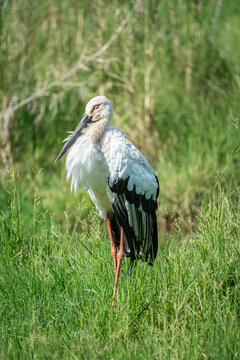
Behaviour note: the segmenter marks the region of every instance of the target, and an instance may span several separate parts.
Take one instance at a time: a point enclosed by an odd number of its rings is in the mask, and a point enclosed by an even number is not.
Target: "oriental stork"
[[[157,177],[146,158],[141,153],[126,137],[119,129],[109,126],[113,113],[113,107],[110,101],[104,96],[96,96],[87,103],[84,116],[74,131],[69,135],[63,148],[57,157],[56,162],[67,152],[66,161],[66,177],[68,181],[71,176],[71,187],[76,191],[79,183],[85,188],[99,212],[101,217],[106,220],[110,237],[111,249],[111,254],[113,258],[115,272],[114,299],[118,291],[118,281],[121,263],[124,256],[130,257],[132,263],[139,259],[146,261],[151,265],[156,258],[158,247],[157,223],[156,219],[157,199],[159,192],[159,186]]]

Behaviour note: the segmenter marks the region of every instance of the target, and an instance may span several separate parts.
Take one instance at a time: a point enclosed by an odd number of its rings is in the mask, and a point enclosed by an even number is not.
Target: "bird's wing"
[[[127,140],[125,135],[117,129],[113,128],[108,128],[102,146],[103,152],[109,167],[109,171],[108,188],[107,193],[110,200],[118,222],[124,229],[126,237],[125,248],[126,255],[130,256],[133,261],[136,257],[148,261],[153,261],[157,253],[157,229],[156,216],[157,200],[159,189],[158,180],[153,170],[147,160],[131,142]]]

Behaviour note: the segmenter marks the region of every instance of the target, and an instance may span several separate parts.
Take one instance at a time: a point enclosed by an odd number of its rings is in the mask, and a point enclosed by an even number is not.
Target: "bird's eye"
[[[93,111],[94,110],[99,108],[99,103],[98,105],[94,105],[93,107]]]

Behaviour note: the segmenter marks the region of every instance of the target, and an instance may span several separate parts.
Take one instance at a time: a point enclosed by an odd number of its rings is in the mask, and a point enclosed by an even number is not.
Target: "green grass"
[[[31,1],[5,0],[0,3],[0,38],[1,44],[0,71],[0,270],[0,358],[5,359],[221,359],[240,359],[240,263],[239,259],[240,215],[239,203],[240,169],[239,147],[240,29],[240,9],[237,0],[209,1],[168,0],[154,1],[85,1],[73,0]],[[128,268],[127,258],[123,264],[118,302],[111,308],[114,274],[106,225],[101,222],[91,201],[81,188],[75,197],[65,179],[64,163],[54,164],[67,131],[74,129],[81,118],[87,101],[99,93],[107,95],[114,105],[113,126],[118,126],[149,160],[159,178],[160,192],[158,213],[159,235],[159,253],[153,269],[140,262],[130,277],[123,278]],[[128,17],[128,22],[105,52],[93,61],[86,61],[87,69],[81,69],[40,97],[21,107],[12,114],[7,109],[63,75],[75,66],[77,61],[93,54],[109,41],[122,21]]]
[[[153,267],[140,262],[131,276],[123,277],[128,268],[128,260],[124,260],[120,281],[119,297],[115,305],[111,306],[114,276],[106,225],[100,221],[95,211],[91,211],[87,222],[80,219],[70,223],[66,212],[63,232],[54,217],[43,212],[36,215],[38,203],[35,198],[32,216],[32,227],[25,229],[21,216],[21,195],[15,182],[13,183],[10,217],[2,214],[0,220],[1,253],[0,278],[0,308],[1,330],[0,353],[2,359],[195,359],[237,359],[240,355],[240,246],[239,238],[240,230],[240,207],[234,203],[234,196],[216,193],[216,200],[212,200],[199,218],[197,228],[186,235],[176,224],[172,233],[160,233],[160,245],[158,257]]]

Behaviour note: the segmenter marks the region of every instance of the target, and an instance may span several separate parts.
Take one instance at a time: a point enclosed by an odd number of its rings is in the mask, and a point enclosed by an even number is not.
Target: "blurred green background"
[[[202,206],[206,205],[216,185],[238,187],[240,180],[239,155],[239,123],[240,103],[239,99],[240,81],[240,10],[238,1],[123,1],[52,1],[3,1],[1,8],[1,85],[0,95],[2,108],[1,115],[1,175],[0,196],[1,208],[7,212],[9,197],[8,170],[18,169],[26,226],[34,193],[41,198],[41,206],[45,207],[61,221],[63,212],[69,207],[75,214],[78,200],[69,193],[70,185],[65,183],[64,162],[54,164],[55,159],[60,150],[67,131],[75,128],[81,118],[87,101],[95,95],[103,94],[110,98],[114,107],[113,126],[119,127],[149,160],[159,177],[160,187],[159,217],[162,225],[179,217],[192,219]],[[87,209],[93,205],[87,200]],[[80,189],[78,201],[83,193]]]
[[[0,0],[0,105],[0,359],[164,359],[168,360],[237,359],[240,353],[240,328],[239,324],[240,290],[240,189],[240,122],[240,3],[236,0],[145,0],[128,1],[44,0]],[[111,308],[114,273],[106,225],[99,217],[89,198],[81,187],[76,195],[70,192],[70,184],[65,181],[64,159],[56,164],[55,160],[69,131],[74,129],[83,115],[86,102],[98,94],[104,94],[112,101],[114,108],[113,126],[119,127],[149,160],[159,178],[160,190],[158,213],[159,251],[153,268],[140,261],[131,276],[123,277],[129,268],[127,258],[123,262],[119,283],[119,298]]]

